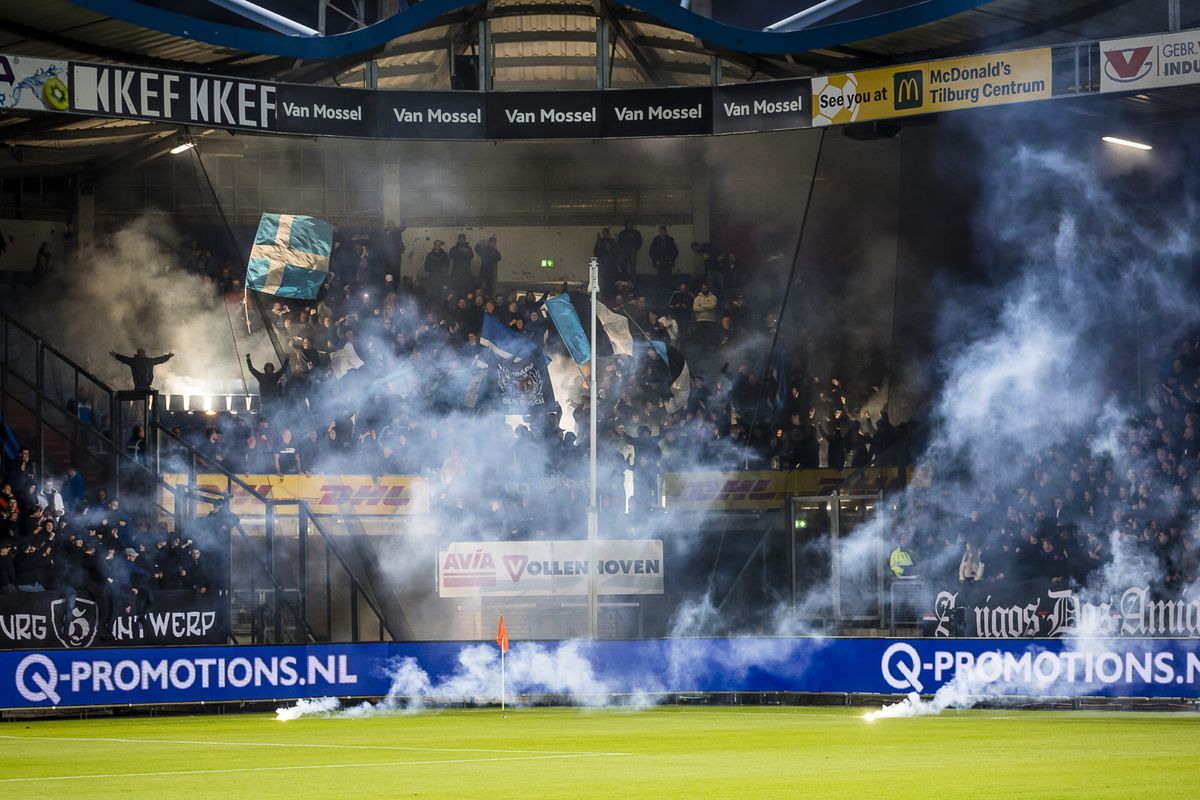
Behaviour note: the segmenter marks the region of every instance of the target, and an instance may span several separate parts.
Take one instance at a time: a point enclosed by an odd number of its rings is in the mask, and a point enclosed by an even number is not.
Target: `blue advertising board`
[[[523,659],[551,665],[540,679],[509,686],[516,692],[562,692],[571,682],[555,683],[556,654],[570,650],[572,669],[590,670],[591,684],[607,693],[739,692],[932,693],[956,678],[969,679],[980,696],[1014,695],[1035,696],[1200,697],[1200,640],[1169,639],[1109,640],[984,640],[748,637],[723,639],[515,643],[508,657],[512,677],[520,676]],[[464,678],[495,645],[471,642],[246,646],[0,652],[0,708],[282,700],[328,696],[355,697],[386,695],[400,666],[408,660],[428,676],[429,695],[438,696],[440,686],[463,686]]]

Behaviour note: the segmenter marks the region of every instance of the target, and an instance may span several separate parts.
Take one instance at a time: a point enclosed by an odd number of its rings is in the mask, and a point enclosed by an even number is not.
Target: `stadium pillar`
[[[596,638],[598,626],[598,605],[596,568],[598,532],[597,481],[597,369],[598,354],[596,343],[598,277],[598,260],[592,257],[589,267],[590,320],[591,368],[588,378],[589,392],[589,492],[587,543],[588,573],[588,635],[590,639]]]

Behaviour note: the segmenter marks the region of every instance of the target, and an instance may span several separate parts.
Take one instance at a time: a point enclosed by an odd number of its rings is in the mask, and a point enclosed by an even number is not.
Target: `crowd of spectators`
[[[958,518],[944,512],[955,505],[949,495],[935,504],[929,494],[914,493],[919,503],[911,512],[924,523],[914,541],[905,540],[898,549],[913,561],[896,574],[920,575],[940,586],[961,585],[973,595],[998,599],[1097,584],[1099,576],[1113,563],[1114,551],[1139,554],[1140,561],[1127,565],[1122,579],[1150,586],[1157,596],[1175,596],[1200,580],[1200,546],[1194,522],[1200,508],[1200,339],[1187,339],[1165,363],[1167,367],[1140,404],[1141,412],[1120,424],[1115,447],[1108,455],[1097,455],[1094,437],[1048,446],[1026,464],[996,466],[996,489]]]
[[[173,591],[203,594],[223,591],[227,569],[221,548],[206,540],[205,546],[170,530],[152,514],[124,505],[119,497],[110,497],[104,488],[89,492],[83,475],[72,465],[60,481],[48,475],[42,479],[28,447],[22,447],[0,478],[0,594],[57,592],[68,598],[69,606],[58,622],[69,625],[76,597],[83,595],[95,601],[99,610],[99,639],[111,639],[114,619],[122,614],[139,614],[149,608],[157,591]]]
[[[463,233],[451,247],[434,240],[418,273],[400,275],[405,248],[402,225],[370,233],[338,234],[331,257],[329,277],[317,301],[275,301],[268,312],[284,357],[281,364],[246,362],[262,398],[258,419],[229,418],[192,436],[202,452],[232,471],[290,474],[329,471],[433,475],[442,502],[459,503],[451,486],[457,479],[479,487],[472,450],[481,440],[507,442],[514,466],[530,466],[568,486],[581,479],[586,459],[589,409],[582,370],[570,397],[557,397],[557,406],[528,416],[525,428],[477,420],[464,439],[459,411],[480,411],[466,396],[462,384],[486,355],[478,337],[486,314],[540,345],[556,337],[541,304],[548,295],[527,291],[500,292],[496,284],[503,243],[494,235],[471,244]],[[885,407],[874,417],[851,403],[839,379],[811,379],[802,356],[778,358],[764,371],[777,309],[754,309],[741,289],[738,259],[709,243],[691,242],[696,268],[679,266],[680,246],[662,225],[647,246],[654,276],[638,273],[643,236],[629,219],[615,238],[607,228],[598,234],[593,252],[600,268],[602,301],[628,319],[638,346],[634,355],[602,357],[598,384],[600,455],[606,483],[602,502],[625,509],[624,472],[633,472],[635,508],[651,508],[659,472],[689,469],[782,469],[867,466],[907,432],[892,426]],[[690,366],[685,402],[672,402],[672,377],[651,340],[681,351]],[[186,261],[188,270],[201,271],[212,262],[195,243]],[[418,396],[403,396],[387,378],[402,370],[408,386],[422,387]],[[479,499],[488,508],[528,505],[528,499],[487,497]]]

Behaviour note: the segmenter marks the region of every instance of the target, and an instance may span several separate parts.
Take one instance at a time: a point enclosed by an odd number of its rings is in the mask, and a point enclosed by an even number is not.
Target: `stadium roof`
[[[894,32],[792,53],[768,54],[732,49],[671,26],[642,8],[654,3],[617,3],[606,0],[496,0],[476,4],[429,0],[409,10],[451,8],[405,34],[365,51],[313,60],[241,50],[148,27],[162,20],[130,21],[94,9],[132,5],[121,0],[7,2],[0,13],[0,53],[132,64],[301,83],[417,90],[449,88],[454,56],[476,52],[481,25],[489,28],[495,89],[583,89],[596,87],[597,24],[602,18],[611,24],[611,87],[708,85],[805,76],[941,57],[1164,31],[1168,28],[1167,4],[1159,0],[1004,0],[943,0],[940,6],[967,10]],[[21,146],[29,165],[67,164],[101,159],[132,144],[153,144],[175,135],[174,127],[160,123],[10,113],[0,119],[0,136],[7,147]],[[1161,113],[1195,108],[1200,92],[1184,89],[1107,101]],[[326,13],[353,33],[366,31],[333,3]],[[199,0],[179,0],[156,4],[161,7],[210,7]],[[243,32],[284,39],[243,19]],[[926,5],[916,0],[873,0],[897,7]],[[1183,27],[1200,24],[1200,11],[1192,10],[1193,19],[1181,19]],[[197,31],[210,41],[221,37]]]

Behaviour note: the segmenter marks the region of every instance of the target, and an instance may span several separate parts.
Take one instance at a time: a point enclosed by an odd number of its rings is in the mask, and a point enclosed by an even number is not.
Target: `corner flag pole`
[[[597,384],[599,377],[597,366],[598,360],[596,330],[597,324],[598,258],[591,258],[589,266],[589,291],[591,303],[590,324],[591,348],[591,371],[589,383],[590,443],[589,463],[590,469],[590,499],[587,518],[588,634],[589,639],[596,639],[598,626],[598,611],[596,573],[598,532],[597,481]]]
[[[500,649],[501,655],[501,706],[503,712],[505,709],[505,655],[509,647],[509,640],[503,616],[501,614],[496,641]]]

